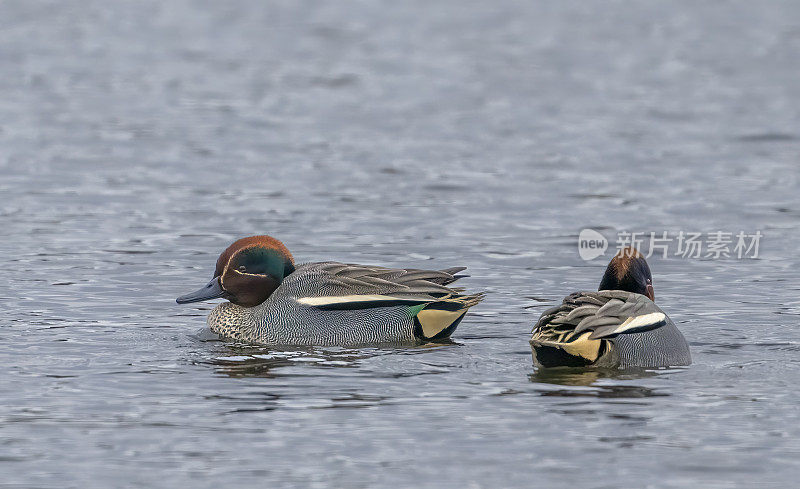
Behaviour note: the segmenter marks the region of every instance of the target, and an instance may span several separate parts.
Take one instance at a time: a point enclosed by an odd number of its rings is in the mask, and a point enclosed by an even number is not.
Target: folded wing
[[[397,269],[331,262],[315,264],[314,290],[308,290],[296,299],[299,303],[325,310],[350,310],[400,306],[406,306],[413,321],[415,336],[427,340],[443,338],[450,335],[464,316],[469,308],[482,300],[483,294],[463,294],[463,289],[447,286],[462,276],[457,274],[465,267],[458,267],[441,270]]]
[[[538,347],[542,355],[556,359],[564,356],[575,357],[580,360],[578,364],[588,364],[596,361],[610,348],[606,341],[621,335],[639,333],[655,329],[667,324],[667,317],[653,302],[643,295],[621,291],[599,291],[597,292],[577,292],[565,298],[561,304],[545,311],[535,326],[530,342],[535,352]]]

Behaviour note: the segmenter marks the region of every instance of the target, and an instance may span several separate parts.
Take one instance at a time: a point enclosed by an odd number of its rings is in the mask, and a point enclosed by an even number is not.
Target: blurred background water
[[[245,486],[294,487],[732,487],[788,487],[800,476],[798,241],[800,210],[800,6],[795,2],[514,2],[7,1],[0,3],[0,289],[0,485],[4,487]],[[262,232],[282,239],[300,262],[332,259],[358,263],[435,268],[466,265],[471,275],[462,285],[490,293],[459,327],[451,344],[390,348],[273,349],[205,340],[201,330],[212,303],[178,307],[173,298],[207,283],[217,254],[236,238]],[[535,373],[526,339],[539,313],[574,290],[595,288],[609,255],[586,263],[577,255],[577,232],[590,226],[613,238],[619,231],[763,232],[758,259],[651,259],[657,300],[688,337],[695,361],[691,368],[618,373]]]

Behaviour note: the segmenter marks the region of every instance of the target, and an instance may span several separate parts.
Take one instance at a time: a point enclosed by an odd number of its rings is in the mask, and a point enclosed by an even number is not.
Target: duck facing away
[[[176,301],[181,304],[223,297],[229,301],[218,305],[210,314],[207,321],[211,330],[222,336],[247,342],[274,345],[355,345],[437,340],[450,337],[469,309],[482,300],[482,294],[462,294],[462,289],[447,287],[461,276],[457,275],[464,267],[453,268],[437,271],[410,269],[397,269],[330,262],[295,264],[292,256],[283,243],[269,236],[254,236],[237,240],[219,256],[213,278],[206,286],[195,292],[179,297]]]
[[[634,248],[628,247],[620,251],[609,263],[597,292],[577,292],[567,296],[559,306],[546,310],[535,326],[530,340],[534,362],[538,367],[628,367],[656,367],[690,365],[691,359],[688,343],[673,322],[655,303],[651,272],[644,257]]]

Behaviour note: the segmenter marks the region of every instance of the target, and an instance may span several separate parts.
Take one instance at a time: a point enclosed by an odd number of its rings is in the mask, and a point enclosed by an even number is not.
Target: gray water
[[[788,487],[800,476],[798,221],[800,217],[800,8],[796,2],[383,2],[30,2],[0,2],[0,362],[0,484],[4,487],[490,487]],[[462,323],[449,344],[388,348],[267,348],[207,340],[202,328],[213,303],[177,306],[173,298],[206,284],[218,253],[237,237],[263,233],[282,239],[299,261],[333,260],[404,267],[470,267],[462,286],[489,294]],[[762,232],[759,257],[742,259],[650,258],[657,299],[690,341],[695,364],[685,369],[609,372],[535,372],[526,340],[538,315],[571,291],[595,288],[610,255],[587,262],[578,257],[577,234],[592,227],[613,240],[619,231]]]

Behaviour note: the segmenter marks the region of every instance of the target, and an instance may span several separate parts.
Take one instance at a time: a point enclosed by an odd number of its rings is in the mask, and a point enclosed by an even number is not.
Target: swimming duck
[[[295,265],[293,257],[283,243],[269,236],[252,236],[235,241],[218,258],[212,280],[198,291],[179,297],[176,301],[181,304],[220,298],[230,301],[218,305],[209,315],[207,322],[212,331],[222,336],[247,342],[275,345],[346,345],[438,340],[450,337],[470,307],[482,300],[482,294],[464,295],[461,289],[446,286],[464,276],[457,274],[466,268],[459,267],[436,271],[411,269],[397,269],[332,262],[310,263]]]
[[[530,341],[535,365],[542,367],[583,367],[587,366],[608,367],[655,367],[689,365],[691,360],[688,344],[678,328],[655,303],[651,272],[645,259],[635,248],[629,247],[621,250],[614,256],[606,269],[597,292],[576,292],[566,297],[560,305],[545,311],[535,325]]]

